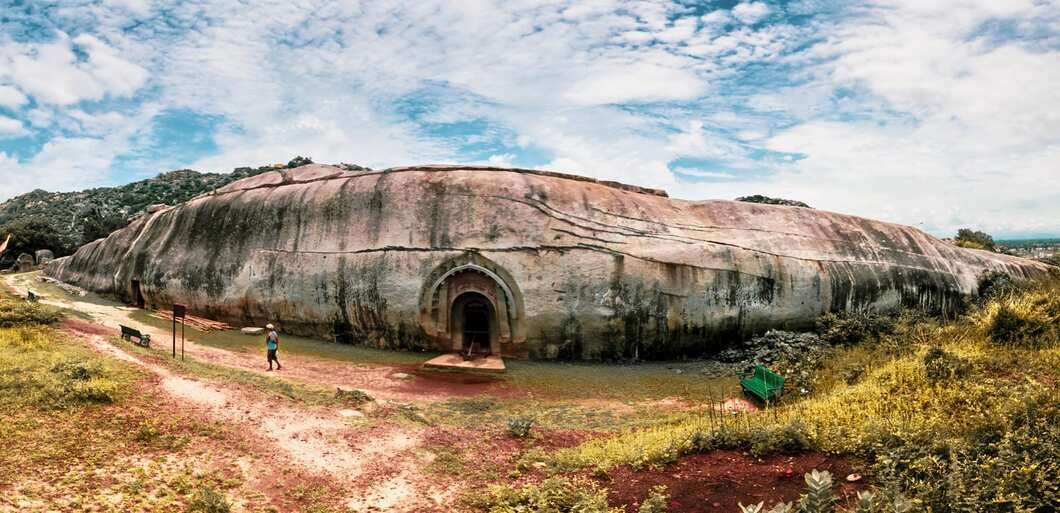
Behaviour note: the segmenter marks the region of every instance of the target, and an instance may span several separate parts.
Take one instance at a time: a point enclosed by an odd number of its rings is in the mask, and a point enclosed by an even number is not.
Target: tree
[[[966,248],[993,251],[997,251],[993,237],[987,233],[966,228],[958,229],[957,237],[954,240],[957,246]]]
[[[7,233],[11,235],[11,240],[4,254],[0,256],[0,266],[9,268],[21,253],[34,254],[38,249],[51,249],[56,256],[62,256],[70,254],[73,249],[64,244],[56,228],[43,220],[35,219],[28,220],[16,221],[0,226],[0,237],[6,237]]]
[[[83,245],[108,235],[112,232],[123,227],[127,224],[126,220],[120,214],[104,214],[99,207],[91,207],[83,216],[82,232],[80,244]]]
[[[739,197],[734,201],[775,205],[794,206],[808,208],[813,208],[801,201],[780,198],[776,198],[760,195],[752,195],[750,196]]]

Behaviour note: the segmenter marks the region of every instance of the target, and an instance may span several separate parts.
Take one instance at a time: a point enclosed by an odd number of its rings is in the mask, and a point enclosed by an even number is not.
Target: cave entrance
[[[146,303],[141,288],[141,284],[139,280],[132,280],[131,285],[132,301],[134,305],[138,308],[144,308]]]
[[[486,296],[476,292],[468,292],[459,296],[453,304],[452,309],[452,323],[454,339],[460,340],[461,353],[468,356],[480,356],[490,354],[493,343],[493,337],[496,332],[496,318],[492,304]]]

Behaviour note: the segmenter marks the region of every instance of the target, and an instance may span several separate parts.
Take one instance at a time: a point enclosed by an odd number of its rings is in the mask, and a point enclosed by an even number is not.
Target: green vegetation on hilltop
[[[954,239],[954,244],[960,247],[971,249],[976,249],[990,251],[996,251],[996,245],[992,236],[984,232],[966,228],[958,229],[957,235]]]
[[[158,204],[175,205],[238,180],[276,169],[275,165],[254,168],[246,167],[235,168],[231,173],[202,173],[188,169],[165,172],[153,178],[114,187],[103,187],[74,192],[49,192],[39,189],[10,199],[0,204],[0,238],[12,233],[12,239],[6,252],[0,256],[0,265],[8,267],[21,252],[31,253],[40,249],[50,249],[58,256],[68,255],[82,245],[102,237],[126,225],[134,217],[151,205]],[[296,167],[312,163],[311,159],[298,156],[285,167]]]
[[[813,208],[801,201],[779,198],[775,198],[762,195],[752,195],[750,196],[737,197],[735,201],[773,205],[792,206],[808,208]]]

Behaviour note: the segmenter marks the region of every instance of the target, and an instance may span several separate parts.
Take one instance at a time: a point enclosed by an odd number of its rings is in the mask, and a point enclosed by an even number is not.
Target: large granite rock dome
[[[857,309],[892,309],[904,305],[949,312],[977,291],[978,278],[990,269],[1023,278],[1046,274],[1048,267],[1029,260],[950,246],[914,228],[806,208],[727,201],[688,201],[669,199],[664,192],[548,172],[480,167],[429,166],[372,171],[347,171],[332,166],[311,165],[247,178],[181,205],[157,211],[47,267],[47,274],[88,289],[159,308],[182,302],[194,313],[240,324],[278,323],[284,331],[382,347],[460,349],[470,344],[504,354],[570,358],[667,357],[700,353],[754,332],[808,325],[822,312]]]

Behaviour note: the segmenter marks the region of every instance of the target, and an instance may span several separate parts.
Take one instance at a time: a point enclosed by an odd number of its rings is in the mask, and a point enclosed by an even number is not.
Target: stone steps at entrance
[[[490,355],[469,360],[465,360],[461,354],[453,353],[440,355],[422,364],[423,369],[468,372],[497,373],[501,373],[505,372],[505,367],[502,357],[495,355]]]

